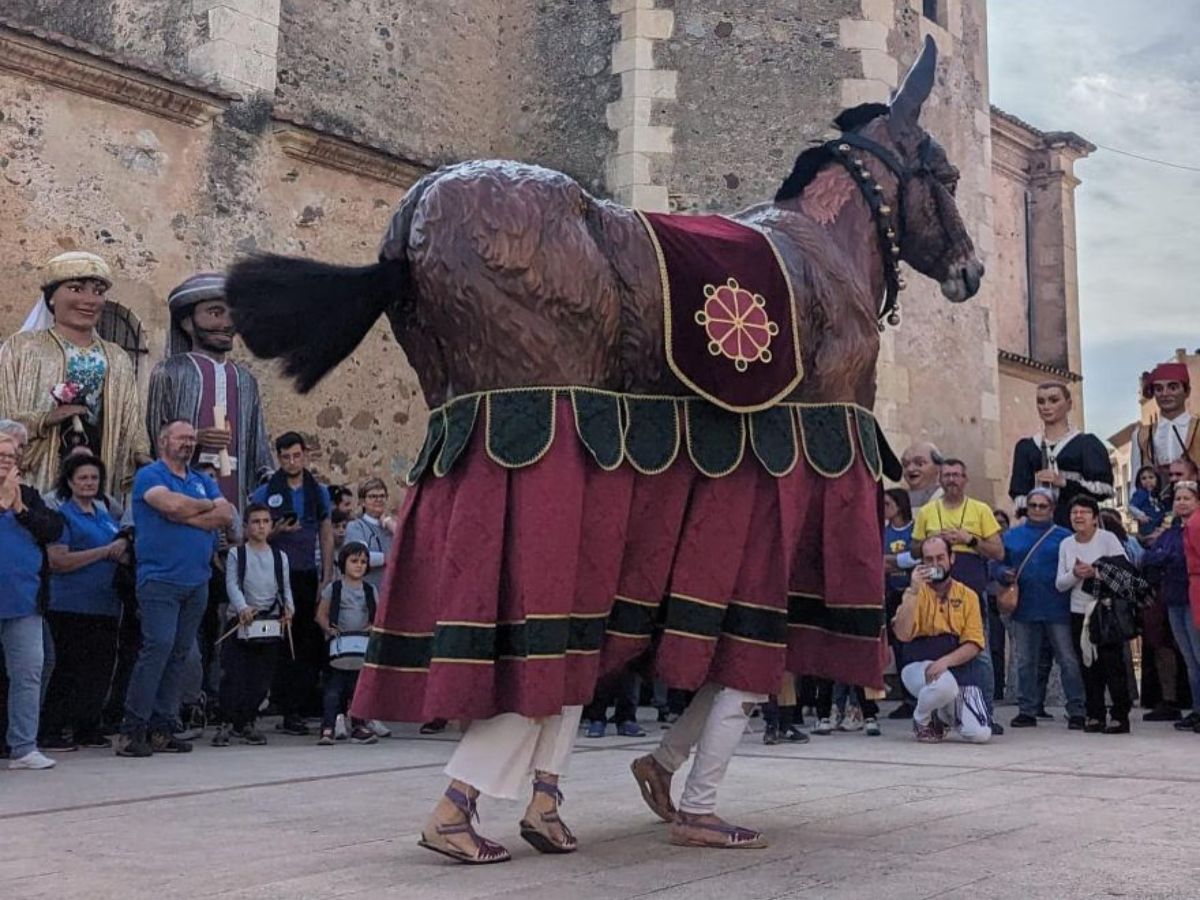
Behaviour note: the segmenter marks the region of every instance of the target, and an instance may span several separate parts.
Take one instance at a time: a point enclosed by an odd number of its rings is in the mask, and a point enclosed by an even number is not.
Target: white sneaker
[[[831,718],[820,718],[812,730],[812,734],[821,735],[832,735],[834,728]]]
[[[367,728],[379,738],[389,738],[392,734],[391,730],[379,720],[372,719],[367,722]]]
[[[838,725],[838,730],[848,732],[862,730],[864,726],[864,719],[860,708],[856,705],[852,705],[847,707],[845,714]]]
[[[21,757],[10,760],[8,767],[11,770],[27,769],[34,770],[49,769],[55,767],[56,761],[47,757],[37,750],[34,750]]]
[[[335,722],[334,733],[335,740],[342,741],[348,739],[349,735],[345,715],[340,713],[336,718]]]

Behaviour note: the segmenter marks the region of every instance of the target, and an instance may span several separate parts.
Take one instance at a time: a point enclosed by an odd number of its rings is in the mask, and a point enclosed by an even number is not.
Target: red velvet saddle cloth
[[[700,396],[721,407],[742,412],[763,409],[785,398],[799,383],[803,376],[799,336],[791,285],[785,268],[770,240],[760,231],[719,215],[669,215],[638,212],[656,250],[662,283],[665,353],[671,369],[681,381]]]
[[[423,458],[429,465],[406,497],[383,583],[380,606],[352,709],[356,716],[401,721],[486,718],[508,711],[538,718],[591,700],[598,678],[633,665],[677,688],[695,689],[709,681],[764,694],[778,690],[784,670],[880,687],[883,658],[881,492],[875,422],[868,412],[848,407],[782,407],[745,417],[715,409],[699,400],[635,400],[597,392],[551,391],[519,393],[463,403],[435,416]]]

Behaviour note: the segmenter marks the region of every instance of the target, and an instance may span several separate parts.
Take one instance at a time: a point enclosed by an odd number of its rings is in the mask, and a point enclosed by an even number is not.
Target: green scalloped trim
[[[610,472],[627,460],[636,471],[650,476],[666,470],[676,461],[684,441],[692,463],[707,477],[720,477],[733,471],[745,458],[748,431],[750,449],[768,474],[780,478],[792,472],[802,453],[814,471],[827,478],[836,478],[853,466],[856,453],[850,415],[865,464],[876,481],[897,463],[876,418],[867,410],[854,404],[784,404],[748,415],[728,412],[695,397],[624,394],[593,388],[567,386],[507,389],[463,395],[431,411],[424,443],[405,481],[413,485],[432,468],[437,478],[446,475],[460,458],[477,426],[480,401],[485,404],[487,424],[485,451],[494,462],[509,469],[535,464],[550,450],[557,429],[557,399],[569,392],[578,437],[599,467]],[[680,403],[685,405],[681,424]]]
[[[728,474],[735,470],[743,459],[745,447],[745,432],[744,415],[728,411],[701,400],[693,400],[685,405],[685,423],[689,456],[697,469],[708,477],[717,478]]]
[[[492,392],[485,395],[487,427],[486,451],[492,460],[505,468],[520,468],[537,462],[547,453],[553,441],[556,425],[555,389],[550,389]]]
[[[826,405],[798,407],[801,434],[805,456],[812,468],[824,477],[835,478],[846,472],[854,464],[855,452],[849,429],[848,413],[849,405]]]
[[[570,391],[577,434],[599,467],[607,472],[619,468],[625,457],[625,446],[621,418],[621,407],[620,398],[614,394],[583,389],[575,389]]]
[[[643,399],[627,395],[624,399],[626,418],[624,438],[626,457],[634,469],[643,474],[651,475],[663,472],[673,464],[679,452],[680,445],[678,400],[672,399]]]
[[[416,460],[405,476],[406,483],[410,486],[415,485],[425,473],[444,435],[445,425],[445,408],[438,408],[431,411],[424,442]]]
[[[795,468],[801,456],[797,441],[796,420],[791,409],[783,405],[749,415],[749,430],[752,449],[766,471],[776,477],[786,476]]]
[[[470,441],[474,428],[480,399],[477,395],[457,399],[445,407],[445,436],[441,451],[434,462],[433,471],[436,476],[441,477],[448,473]]]
[[[876,424],[874,417],[855,407],[853,411],[860,446],[863,457],[869,471],[875,480],[879,480],[882,472],[882,462],[880,448],[877,441]]]

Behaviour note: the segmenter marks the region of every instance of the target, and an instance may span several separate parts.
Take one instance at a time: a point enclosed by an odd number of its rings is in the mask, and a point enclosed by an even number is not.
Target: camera
[[[944,568],[940,566],[925,566],[925,571],[927,579],[935,584],[943,581],[948,577],[948,571]]]

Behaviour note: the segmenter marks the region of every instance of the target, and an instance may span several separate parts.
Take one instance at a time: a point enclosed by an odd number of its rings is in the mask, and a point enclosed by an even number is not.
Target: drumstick
[[[296,659],[292,631],[289,621],[286,627],[290,653],[293,660]]]
[[[228,478],[233,472],[231,460],[227,449],[223,448],[218,453],[218,470],[221,477]],[[229,428],[226,409],[223,404],[215,404],[213,410],[214,426],[225,430]]]
[[[240,628],[242,623],[238,620],[226,633],[222,635],[215,641],[214,646],[218,645],[233,634]]]

